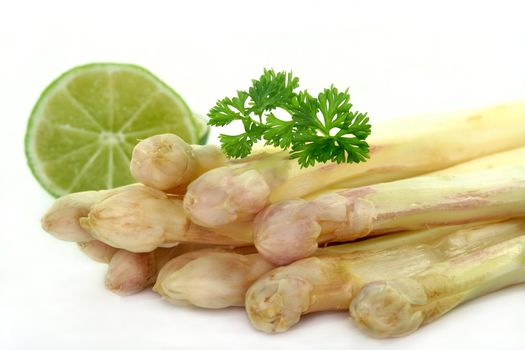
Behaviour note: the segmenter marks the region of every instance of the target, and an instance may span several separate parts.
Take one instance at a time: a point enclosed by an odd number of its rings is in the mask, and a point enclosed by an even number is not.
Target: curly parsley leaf
[[[257,80],[252,80],[252,85],[249,89],[248,93],[251,99],[252,111],[257,115],[262,116],[264,112],[270,111],[279,107],[285,107],[295,95],[294,91],[299,85],[299,78],[293,77],[292,73],[280,72],[276,73],[275,71],[265,69],[263,75]]]
[[[333,86],[323,90],[316,98],[306,91],[296,92],[299,86],[299,80],[290,73],[266,70],[258,80],[252,80],[252,85],[248,91],[238,91],[236,97],[219,100],[209,113],[209,125],[224,126],[236,121],[241,121],[245,132],[238,135],[220,135],[221,146],[226,155],[233,158],[243,158],[250,154],[253,144],[263,139],[268,144],[289,150],[291,158],[296,158],[302,167],[312,166],[316,163],[334,162],[339,163],[350,163],[366,161],[369,157],[369,146],[365,139],[372,133],[367,114],[353,111],[348,90],[340,91]],[[277,108],[289,114],[291,120],[284,120],[277,117],[274,112]]]

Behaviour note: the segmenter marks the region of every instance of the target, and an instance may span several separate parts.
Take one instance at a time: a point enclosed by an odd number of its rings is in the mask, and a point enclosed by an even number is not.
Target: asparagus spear
[[[284,200],[303,197],[339,183],[348,188],[405,178],[441,169],[479,157],[507,150],[525,145],[525,123],[522,122],[525,114],[525,102],[518,102],[474,111],[394,122],[375,129],[370,139],[370,160],[364,163],[354,164],[321,164],[311,168],[301,169],[295,160],[290,160],[286,152],[275,153],[270,159],[214,169],[202,175],[189,185],[184,205],[192,221],[207,227],[216,227],[230,223],[249,220],[268,204]]]
[[[498,168],[502,168],[511,165],[525,164],[525,146],[511,150],[497,153],[483,157],[478,158],[447,168],[436,171],[424,175],[422,176],[433,175],[453,175]],[[334,185],[317,193],[310,195],[304,198],[311,199],[328,192],[345,189],[346,185],[343,181]]]
[[[428,236],[429,242],[423,241],[388,249],[364,250],[344,255],[314,257],[301,260],[287,266],[275,269],[265,275],[252,285],[246,294],[246,311],[254,327],[265,332],[283,332],[298,322],[302,314],[328,310],[337,310],[348,309],[353,297],[366,301],[355,301],[351,308],[353,315],[371,327],[375,309],[378,328],[382,321],[387,323],[387,311],[380,307],[373,309],[372,303],[382,306],[387,304],[390,294],[380,294],[372,282],[376,281],[395,280],[414,278],[418,281],[423,280],[412,276],[428,276],[424,283],[433,288],[453,291],[458,290],[451,281],[455,276],[459,282],[474,281],[475,274],[467,267],[481,263],[476,276],[480,279],[484,270],[490,280],[493,275],[483,257],[510,255],[507,260],[515,263],[521,258],[521,268],[523,272],[523,246],[516,246],[514,239],[523,242],[525,231],[525,221],[515,219],[507,222],[468,227],[434,241]],[[439,272],[446,273],[448,267],[459,267],[447,279],[440,278]],[[365,285],[373,292],[367,297],[367,291],[360,292]],[[392,312],[405,310],[401,307],[392,307]],[[438,310],[440,305],[434,303],[434,310]],[[436,271],[425,275],[424,271]],[[460,273],[467,273],[462,279]],[[449,228],[440,228],[436,230],[446,230]],[[503,281],[495,279],[496,283]],[[497,254],[488,253],[497,251]]]
[[[47,212],[42,219],[42,228],[57,238],[64,240],[79,242],[87,242],[97,239],[113,247],[125,249],[134,252],[149,252],[158,247],[167,246],[172,246],[179,242],[226,245],[247,245],[251,243],[251,224],[247,223],[239,225],[223,227],[222,230],[210,230],[191,223],[182,209],[182,201],[176,196],[172,196],[140,184],[135,184],[110,190],[81,192],[66,195],[58,199]],[[227,236],[238,237],[233,239]]]
[[[392,279],[383,279],[366,284],[355,297],[350,306],[350,313],[358,327],[370,335],[377,337],[395,337],[407,335],[415,331],[421,326],[429,323],[448,312],[460,304],[472,299],[508,286],[525,282],[525,235],[433,265],[424,271],[410,277],[399,277]]]
[[[209,308],[219,308],[231,306],[243,306],[245,293],[251,284],[261,276],[275,267],[259,254],[245,255],[234,252],[228,252],[207,249],[184,254],[172,260],[161,269],[154,289],[168,301],[175,304],[189,304]],[[460,226],[450,226],[420,231],[406,232],[373,238],[362,241],[319,249],[316,253],[317,256],[330,256],[347,254],[359,252],[364,255],[369,255],[382,250],[410,245],[429,244],[462,228],[470,227],[467,225]]]
[[[134,186],[109,196],[91,206],[88,215],[79,219],[82,227],[90,233],[92,237],[114,247],[138,253],[152,251],[158,247],[170,247],[180,242],[225,245],[246,245],[250,243],[238,241],[206,229],[199,228],[190,222],[182,209],[182,201],[175,197],[169,196],[162,192],[145,186]]]
[[[259,213],[254,223],[254,243],[258,251],[267,259],[280,266],[311,255],[317,250],[318,242],[341,241],[350,241],[367,236],[428,227],[525,216],[525,166],[510,166],[464,174],[426,176],[324,194],[311,201],[301,200],[284,201],[273,205]]]
[[[259,145],[253,149],[251,156],[238,160],[228,160],[217,145],[190,145],[175,134],[161,134],[149,137],[139,142],[134,148],[130,165],[131,172],[136,180],[150,187],[171,193],[182,194],[185,190],[187,185],[201,175],[213,169],[228,165],[239,164],[263,159],[278,151],[275,147]]]
[[[217,146],[213,145],[189,145],[177,135],[171,134],[162,134],[147,138],[139,142],[134,148],[130,165],[130,169],[133,176],[136,180],[148,186],[161,190],[172,192],[178,192],[190,182],[207,171],[222,166],[226,164],[226,158]]]

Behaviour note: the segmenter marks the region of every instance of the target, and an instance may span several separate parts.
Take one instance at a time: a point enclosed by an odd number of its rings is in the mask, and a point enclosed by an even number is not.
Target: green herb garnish
[[[348,90],[340,91],[333,86],[325,89],[315,97],[309,94],[306,90],[297,92],[300,80],[289,73],[265,69],[264,74],[257,80],[252,80],[252,86],[246,91],[237,91],[236,97],[219,100],[209,113],[209,125],[224,126],[239,120],[243,125],[245,132],[237,135],[220,135],[221,147],[225,154],[232,158],[244,158],[250,154],[253,144],[260,140],[265,140],[267,144],[276,146],[289,151],[291,158],[296,158],[302,167],[312,166],[317,162],[356,163],[369,159],[369,146],[365,139],[370,135],[371,128],[367,114],[352,110]],[[290,115],[290,120],[279,119],[274,113],[278,109]]]

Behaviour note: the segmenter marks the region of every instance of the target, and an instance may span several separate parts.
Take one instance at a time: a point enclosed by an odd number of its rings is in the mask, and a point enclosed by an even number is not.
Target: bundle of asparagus
[[[283,332],[298,322],[302,313],[346,309],[359,327],[372,336],[389,337],[405,335],[442,315],[464,301],[525,280],[525,102],[427,118],[418,130],[397,130],[390,125],[377,128],[370,140],[370,160],[364,163],[350,164],[326,163],[303,169],[289,152],[266,146],[254,149],[250,156],[240,160],[229,160],[215,145],[191,146],[175,135],[157,135],[139,142],[132,153],[131,172],[139,183],[109,190],[74,193],[58,199],[41,220],[43,228],[58,239],[75,242],[95,261],[109,263],[106,281],[107,288],[119,294],[133,294],[150,286],[169,302],[209,308],[244,306],[253,325],[264,332]],[[419,118],[410,123],[420,125]]]

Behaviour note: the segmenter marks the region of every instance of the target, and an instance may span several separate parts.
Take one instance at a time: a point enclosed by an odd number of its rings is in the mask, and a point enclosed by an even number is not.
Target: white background
[[[55,240],[40,229],[39,218],[52,201],[32,177],[26,165],[23,150],[23,135],[29,113],[39,94],[52,79],[73,66],[94,61],[130,62],[145,66],[175,88],[195,111],[205,114],[216,100],[244,87],[266,67],[292,69],[301,79],[301,85],[315,91],[332,83],[341,88],[350,87],[354,105],[377,121],[397,116],[487,105],[525,97],[525,13],[519,1],[271,1],[122,1],[0,1],[0,217],[0,349],[279,349],[525,349],[525,286],[513,287],[467,304],[409,337],[392,340],[375,340],[359,334],[345,312],[305,316],[300,325],[285,334],[270,336],[253,331],[241,309],[213,311],[172,307],[150,291],[123,299],[103,289],[104,265],[91,262],[72,244]]]

